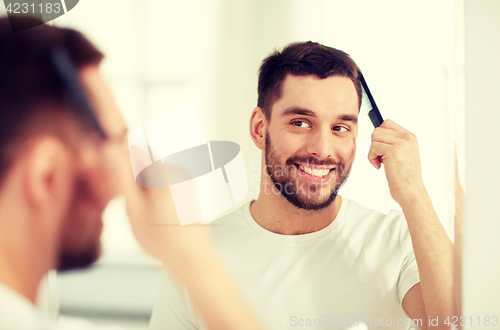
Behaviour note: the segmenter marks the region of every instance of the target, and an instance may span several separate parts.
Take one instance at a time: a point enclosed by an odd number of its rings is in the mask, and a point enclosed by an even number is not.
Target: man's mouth
[[[320,178],[324,178],[328,177],[330,173],[336,169],[336,167],[327,166],[311,165],[307,165],[295,163],[294,165],[300,169],[302,175],[307,174],[308,174],[314,177]]]

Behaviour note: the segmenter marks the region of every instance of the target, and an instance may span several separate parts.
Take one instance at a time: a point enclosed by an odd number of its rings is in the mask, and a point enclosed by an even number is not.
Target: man
[[[13,33],[6,18],[0,18],[0,329],[87,329],[93,327],[87,322],[61,318],[58,325],[50,325],[39,315],[34,306],[40,280],[49,269],[65,270],[90,266],[100,254],[101,213],[111,198],[122,192],[127,197],[127,209],[136,238],[149,253],[162,260],[180,282],[187,286],[194,304],[198,307],[212,329],[262,329],[243,303],[213,252],[209,238],[202,228],[184,228],[173,226],[162,228],[148,226],[148,223],[166,222],[179,224],[169,189],[141,189],[133,180],[125,139],[127,130],[109,91],[99,73],[98,67],[103,55],[82,35],[74,30],[57,28],[43,25],[18,33]]]
[[[368,160],[379,170],[383,162],[392,198],[401,205],[404,214],[394,211],[387,215],[363,207],[337,194],[348,175],[354,158],[360,105],[362,95],[357,66],[347,53],[315,43],[308,42],[292,44],[266,58],[260,68],[257,106],[252,113],[250,121],[250,134],[256,146],[263,151],[262,160],[261,190],[257,200],[249,202],[231,214],[216,221],[213,230],[216,244],[247,300],[270,329],[279,330],[304,326],[310,328],[335,327],[339,329],[365,325],[370,329],[406,329],[412,324],[407,315],[419,328],[449,328],[444,322],[448,316],[453,315],[452,279],[452,245],[434,211],[422,181],[416,136],[388,119],[373,132]],[[155,329],[203,329],[203,320],[178,288],[170,281],[164,279],[158,302],[153,312],[151,327]]]

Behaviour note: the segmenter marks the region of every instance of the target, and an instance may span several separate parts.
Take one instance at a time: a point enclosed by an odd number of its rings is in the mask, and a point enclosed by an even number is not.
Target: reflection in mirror
[[[256,100],[257,71],[261,60],[276,48],[280,49],[290,42],[311,40],[346,51],[352,56],[363,70],[384,117],[393,120],[416,135],[418,139],[424,182],[437,215],[448,235],[456,238],[455,250],[460,251],[460,199],[456,198],[456,212],[449,206],[454,193],[452,164],[455,138],[448,132],[453,130],[456,113],[461,101],[457,80],[461,73],[458,40],[462,37],[457,22],[457,3],[450,1],[439,2],[428,0],[412,3],[395,0],[376,2],[370,0],[340,1],[321,0],[317,1],[264,0],[248,1],[216,0],[180,2],[153,0],[137,3],[131,0],[108,0],[104,3],[80,5],[68,15],[56,20],[55,25],[77,27],[102,46],[107,56],[103,70],[130,127],[135,127],[148,119],[169,109],[196,102],[208,140],[234,141],[240,145],[248,176],[249,194],[246,201],[259,196],[261,171],[261,154],[248,136],[248,121]],[[387,213],[392,209],[402,210],[390,195],[384,172],[375,170],[366,159],[369,150],[373,128],[366,113],[367,108],[361,108],[355,160],[349,179],[339,194],[364,206]],[[139,268],[152,263],[145,260],[126,225],[123,203],[113,203],[105,214],[104,253],[101,265],[135,265]],[[86,285],[66,285],[61,291],[62,305],[93,312],[92,306],[100,305],[93,300],[105,295],[92,294],[90,289],[98,285],[88,284],[88,296],[78,305],[71,305],[77,287]],[[140,311],[141,320],[148,319],[155,297],[153,285],[141,291],[152,293],[128,309]],[[102,311],[111,315],[124,301],[111,298],[124,291],[111,285]],[[454,283],[460,283],[460,257],[456,252]],[[108,15],[116,8],[120,10],[117,21]],[[79,283],[85,283],[85,274],[81,274]],[[143,285],[154,281],[136,280]]]

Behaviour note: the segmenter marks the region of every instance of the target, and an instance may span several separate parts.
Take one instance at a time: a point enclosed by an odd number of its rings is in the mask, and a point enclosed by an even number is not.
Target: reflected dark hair
[[[38,130],[55,133],[62,129],[58,124],[62,118],[68,118],[78,123],[78,127],[88,130],[92,128],[69,109],[74,105],[52,62],[51,55],[52,49],[61,48],[66,50],[77,70],[86,66],[99,65],[104,56],[91,42],[80,33],[74,30],[49,26],[36,19],[25,17],[17,20],[25,20],[24,24],[39,25],[21,32],[13,33],[8,18],[0,18],[0,183],[11,164],[17,148],[25,140],[30,136],[37,134]]]
[[[263,61],[259,71],[258,92],[258,99],[257,106],[262,109],[267,119],[270,120],[272,106],[282,96],[282,85],[284,80],[288,74],[300,76],[311,75],[315,75],[322,79],[332,76],[341,76],[351,78],[358,96],[358,105],[361,106],[362,93],[361,86],[358,76],[358,67],[352,58],[346,53],[340,50],[322,45],[314,42],[309,41],[289,44],[281,51],[275,51]]]

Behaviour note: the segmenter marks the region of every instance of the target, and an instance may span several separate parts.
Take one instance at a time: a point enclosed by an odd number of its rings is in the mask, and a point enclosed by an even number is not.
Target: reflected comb
[[[65,87],[73,99],[78,109],[71,107],[72,111],[79,111],[79,114],[83,116],[98,133],[102,138],[106,139],[106,136],[96,117],[90,104],[84,94],[82,86],[80,84],[77,71],[66,49],[60,48],[56,48],[51,51],[51,60],[57,72]]]
[[[360,81],[364,91],[366,95],[367,96],[371,106],[371,109],[368,114],[375,128],[380,126],[383,122],[384,121],[379,110],[371,93],[365,80],[363,75],[362,75],[361,71],[358,70],[358,77]]]

